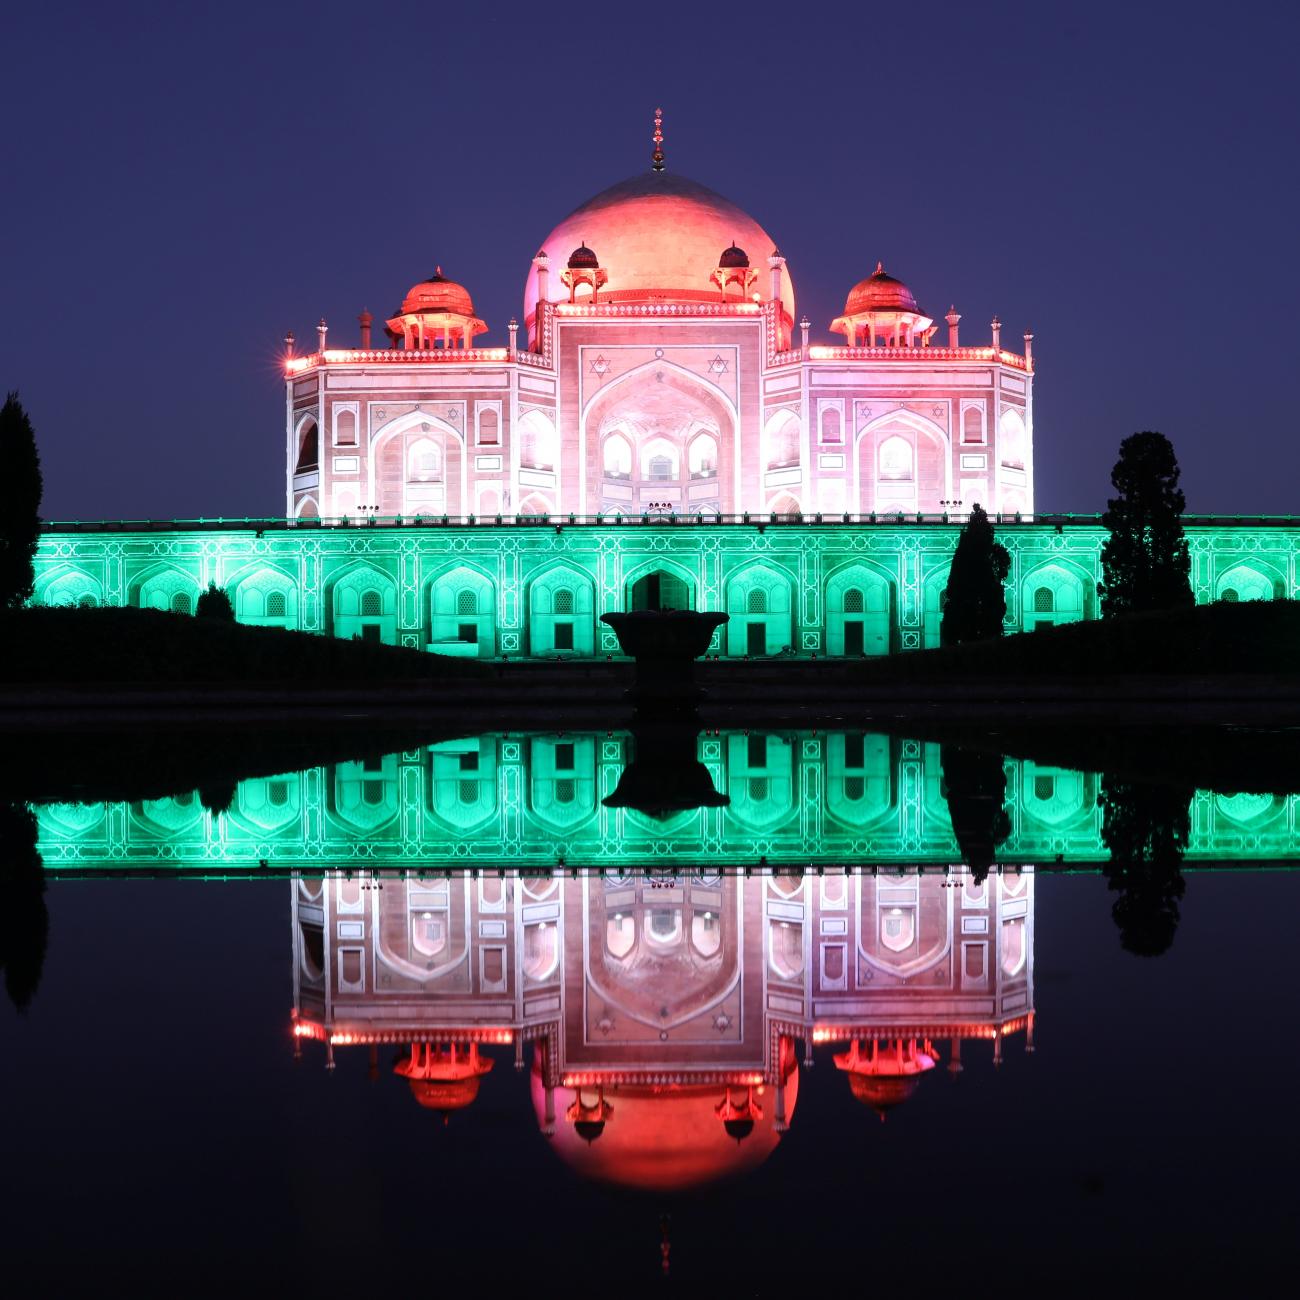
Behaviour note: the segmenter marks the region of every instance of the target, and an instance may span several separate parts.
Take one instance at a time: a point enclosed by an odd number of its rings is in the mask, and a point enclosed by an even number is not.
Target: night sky
[[[1293,5],[873,5],[347,5],[21,5],[6,14],[0,151],[0,386],[19,389],[39,432],[46,473],[45,515],[53,518],[237,516],[283,512],[283,395],[276,360],[286,328],[310,345],[322,314],[337,345],[355,343],[358,311],[384,315],[437,264],[468,285],[497,345],[520,305],[530,258],[553,225],[594,192],[648,165],[653,108],[665,107],[668,166],[716,189],[754,214],[782,246],[816,341],[837,341],[826,329],[850,286],[882,259],[937,319],[955,301],[965,344],[987,343],[994,312],[1016,351],[1025,328],[1035,331],[1037,501],[1043,511],[1102,509],[1118,440],[1136,429],[1159,428],[1176,442],[1191,511],[1294,512],[1299,458],[1293,384],[1300,264],[1296,234],[1299,10]]]

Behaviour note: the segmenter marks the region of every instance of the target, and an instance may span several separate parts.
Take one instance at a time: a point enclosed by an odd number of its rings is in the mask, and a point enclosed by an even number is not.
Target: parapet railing
[[[797,348],[777,353],[772,360],[773,366],[791,364],[802,360],[821,361],[900,361],[920,363],[942,361],[972,361],[987,364],[995,361],[1018,370],[1033,372],[1032,361],[1021,355],[993,347],[901,346],[854,346],[810,345],[805,352]]]
[[[796,514],[792,513],[686,514],[653,510],[640,514],[576,514],[408,515],[386,516],[368,512],[355,516],[309,519],[236,517],[177,519],[43,521],[43,533],[108,532],[248,531],[258,532],[331,529],[352,530],[375,528],[434,529],[477,527],[553,528],[558,531],[567,527],[674,528],[745,528],[934,527],[960,527],[967,517],[962,513],[889,512]],[[1094,513],[1038,514],[997,514],[989,516],[996,526],[1033,528],[1100,527],[1102,515]],[[1244,525],[1274,527],[1300,526],[1300,517],[1268,515],[1184,515],[1184,526],[1222,526]]]

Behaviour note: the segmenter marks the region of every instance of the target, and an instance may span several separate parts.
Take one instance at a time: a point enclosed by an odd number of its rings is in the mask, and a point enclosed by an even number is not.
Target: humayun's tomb
[[[975,502],[989,510],[1012,557],[1005,622],[1009,631],[1095,616],[1102,529],[1096,517],[1046,515],[1036,509],[1033,335],[1023,333],[1023,353],[1005,349],[996,316],[973,339],[955,307],[935,319],[880,262],[848,290],[843,312],[830,325],[836,344],[811,342],[811,322],[797,315],[794,276],[772,235],[733,203],[667,169],[658,126],[650,168],[584,202],[545,237],[525,277],[522,319],[508,321],[505,346],[478,346],[487,329],[466,286],[438,271],[410,288],[375,340],[372,316],[361,313],[357,347],[336,346],[322,320],[314,353],[285,356],[285,519],[50,524],[37,555],[38,602],[129,604],[189,612],[210,580],[230,590],[241,621],[381,640],[459,656],[607,654],[617,649],[601,613],[649,606],[727,610],[732,619],[714,648],[722,654],[875,654],[937,644],[941,605],[961,519]],[[1300,529],[1295,520],[1188,520],[1196,599],[1265,599],[1296,594]]]

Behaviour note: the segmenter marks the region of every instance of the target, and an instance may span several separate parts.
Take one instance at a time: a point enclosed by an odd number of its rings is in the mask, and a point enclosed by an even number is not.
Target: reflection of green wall
[[[82,529],[44,533],[37,558],[37,599],[59,604],[82,599],[121,605],[179,593],[193,597],[211,581],[247,591],[246,619],[269,621],[254,593],[284,593],[287,624],[342,636],[375,635],[390,642],[482,656],[554,653],[554,613],[550,594],[567,574],[574,580],[574,654],[601,654],[617,649],[599,614],[626,607],[636,577],[659,569],[686,583],[694,608],[731,611],[737,624],[714,646],[719,653],[746,654],[749,622],[763,623],[765,652],[845,653],[845,622],[862,621],[865,654],[932,645],[937,638],[940,594],[959,530],[943,524],[807,525],[752,526],[636,523],[616,526],[334,527],[113,530]],[[1007,583],[1008,629],[1094,616],[1102,530],[1095,522],[1000,524],[996,531],[1012,557]],[[1197,600],[1297,593],[1300,524],[1225,523],[1187,526]],[[456,598],[467,574],[479,598],[474,615],[457,615]],[[380,612],[363,616],[359,599],[366,589],[378,593]],[[863,614],[844,608],[846,592],[863,592]],[[749,593],[763,589],[768,610],[749,612]],[[1051,590],[1052,611],[1034,610],[1036,592]],[[462,623],[475,622],[475,640],[461,640]]]
[[[320,867],[553,868],[562,856],[568,865],[611,868],[709,863],[718,868],[756,866],[761,858],[801,865],[950,863],[958,860],[941,781],[939,746],[868,735],[857,741],[854,734],[793,732],[699,737],[696,750],[719,790],[731,793],[731,807],[687,812],[665,822],[603,807],[600,800],[615,788],[631,743],[627,735],[493,736],[449,742],[364,764],[354,762],[240,783],[231,812],[214,818],[193,795],[127,804],[38,806],[42,854],[50,868],[152,866],[241,871],[266,862]],[[1006,862],[1104,861],[1097,777],[1008,758],[1005,764],[1011,831],[997,857]],[[1295,860],[1300,797],[1197,794],[1193,803],[1190,860]]]

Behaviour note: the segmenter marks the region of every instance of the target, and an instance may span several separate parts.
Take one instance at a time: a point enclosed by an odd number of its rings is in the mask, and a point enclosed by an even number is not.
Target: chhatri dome
[[[661,148],[656,147],[654,166],[589,198],[551,231],[541,246],[552,272],[559,272],[577,250],[594,249],[608,278],[599,295],[603,303],[717,303],[720,294],[712,278],[723,250],[745,250],[760,268],[777,248],[775,241],[753,217],[708,187],[666,169]],[[538,297],[538,275],[531,270],[525,288],[524,318],[532,322]],[[795,298],[789,274],[782,275],[782,302],[787,315],[794,320]],[[547,297],[556,299],[555,283]]]

